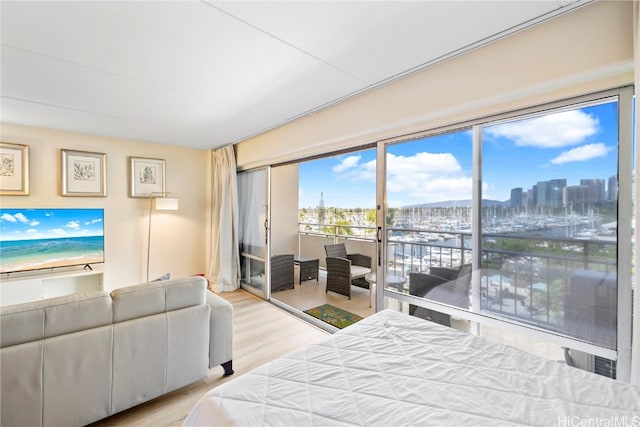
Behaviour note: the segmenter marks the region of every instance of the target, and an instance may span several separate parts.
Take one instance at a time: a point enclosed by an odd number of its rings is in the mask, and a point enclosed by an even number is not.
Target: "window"
[[[472,262],[471,233],[473,214],[472,196],[473,192],[473,176],[472,171],[473,143],[470,129],[462,129],[389,145],[386,154],[386,173],[387,207],[385,222],[387,233],[387,278],[403,277],[408,280],[408,290],[411,295],[468,310],[470,305],[469,294],[471,282],[467,281],[456,288],[454,280],[447,284],[437,278],[452,279],[451,275],[462,270],[469,273],[464,276],[469,279]],[[449,315],[411,305],[408,310],[411,314],[450,326]],[[392,283],[403,281],[387,279],[387,288],[401,292],[407,287],[400,288]]]
[[[544,114],[487,125],[482,127],[482,207],[481,221],[482,272],[480,284],[480,298],[482,311],[549,330],[605,348],[615,349],[617,342],[617,301],[618,159],[618,101],[614,98],[559,110],[548,111]]]
[[[451,128],[445,133],[417,138],[407,142],[384,142],[386,161],[386,184],[387,214],[394,217],[393,225],[387,224],[387,274],[406,276],[409,285],[404,289],[385,288],[385,296],[408,302],[411,314],[480,334],[497,328],[508,333],[521,334],[616,363],[619,378],[627,378],[630,372],[631,327],[632,191],[632,114],[631,89],[620,89],[470,123],[472,130]],[[418,153],[427,156],[445,154],[438,163],[423,163],[403,185],[394,179],[395,170],[411,171]],[[459,197],[450,184],[456,180],[460,183],[467,182],[466,197]],[[446,157],[458,164],[458,176],[445,171]],[[420,190],[419,199],[398,203],[394,200]],[[436,282],[415,273],[441,277]],[[433,197],[443,192],[450,197]]]

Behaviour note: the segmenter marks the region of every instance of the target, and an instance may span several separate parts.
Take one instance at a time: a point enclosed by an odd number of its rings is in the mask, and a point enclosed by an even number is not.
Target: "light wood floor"
[[[91,426],[180,426],[189,411],[201,396],[211,389],[258,366],[326,337],[328,333],[315,327],[284,311],[242,290],[232,292],[220,293],[219,295],[232,303],[234,310],[234,318],[233,365],[235,374],[229,377],[222,377],[223,371],[221,367],[211,368],[208,378],[141,405],[95,423]]]
[[[369,307],[370,303],[370,294],[368,289],[352,286],[351,289],[351,299],[343,295],[332,292],[326,292],[326,271],[322,269],[319,272],[319,276],[318,280],[309,280],[299,283],[298,270],[296,266],[295,273],[294,289],[272,292],[271,297],[288,305],[302,311],[327,303],[367,318],[375,312],[373,308]]]

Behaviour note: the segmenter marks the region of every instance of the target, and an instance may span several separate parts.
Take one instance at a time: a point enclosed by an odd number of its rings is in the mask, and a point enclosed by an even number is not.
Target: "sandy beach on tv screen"
[[[63,261],[59,260],[43,262],[44,263],[33,263],[17,266],[13,266],[3,267],[0,271],[0,273],[14,272],[19,271],[36,270],[58,268],[64,267],[79,266],[90,264],[102,263],[103,259],[87,257],[83,258],[74,259],[72,263],[68,260]]]

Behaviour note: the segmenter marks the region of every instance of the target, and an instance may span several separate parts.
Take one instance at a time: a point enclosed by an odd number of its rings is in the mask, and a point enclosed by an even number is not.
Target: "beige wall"
[[[273,255],[280,254],[291,254],[298,255],[298,179],[298,171],[299,169],[297,164],[291,164],[272,168],[271,177],[271,252]]]
[[[581,8],[444,62],[405,78],[241,143],[237,147],[237,162],[239,167],[246,168],[292,160],[341,148],[347,148],[405,134],[484,117],[488,115],[633,83],[633,2],[595,2]]]
[[[25,144],[30,145],[30,196],[0,196],[0,205],[5,208],[62,207],[84,207],[105,208],[105,245],[104,286],[107,290],[144,281],[146,276],[146,260],[149,200],[129,197],[128,175],[129,156],[166,159],[166,190],[179,200],[179,212],[155,212],[152,223],[151,278],[170,272],[173,278],[206,271],[207,222],[210,199],[207,195],[207,151],[156,144],[88,135],[2,123],[0,133],[2,142]],[[107,197],[60,197],[60,149],[107,153]]]

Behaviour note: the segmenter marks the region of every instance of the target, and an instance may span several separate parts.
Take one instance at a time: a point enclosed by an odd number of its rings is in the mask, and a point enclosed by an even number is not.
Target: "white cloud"
[[[16,223],[17,221],[15,217],[7,213],[4,213],[0,218],[2,220],[7,221],[12,223]]]
[[[572,162],[587,161],[592,159],[606,156],[608,152],[613,149],[602,143],[596,143],[594,144],[590,144],[574,148],[563,152],[558,156],[551,160],[551,164],[562,164]]]
[[[66,233],[67,232],[63,229],[59,228],[55,229],[51,229],[50,232],[55,235],[65,235]]]
[[[421,152],[411,156],[398,156],[388,153],[387,160],[387,169],[388,173],[387,188],[390,199],[403,199],[402,204],[430,203],[447,200],[468,199],[472,196],[472,178],[464,175],[461,165],[451,153],[433,153]]]
[[[507,123],[490,127],[486,131],[492,136],[512,139],[517,146],[529,146],[541,148],[555,148],[580,144],[588,137],[597,133],[599,128],[599,120],[580,110],[571,110],[520,121]]]
[[[371,160],[371,161],[361,164],[359,168],[351,172],[350,177],[355,181],[359,181],[363,180],[373,182],[375,183],[376,179],[376,160]]]
[[[29,229],[24,233],[32,235],[37,234],[38,234],[38,230],[34,229]]]
[[[6,213],[4,213],[0,218],[2,220],[9,221],[7,222],[17,223],[18,221],[25,224],[29,224],[33,226],[40,224],[38,223],[40,222],[34,220],[34,221],[29,220],[23,213],[17,213],[13,215]]]
[[[359,163],[361,156],[351,156],[345,159],[338,165],[333,167],[332,171],[339,174],[341,179],[352,181],[352,182],[363,181],[375,182],[376,176],[376,160],[372,160],[364,163]]]
[[[18,213],[13,216],[17,219],[17,220],[23,223],[28,223],[29,221],[25,215],[21,213]]]
[[[449,200],[464,200],[472,198],[472,177],[470,171],[465,171],[455,156],[451,153],[438,153],[420,152],[410,156],[387,154],[387,175],[386,182],[388,202],[390,206],[394,207],[412,204],[431,203]],[[344,159],[338,166],[332,168],[341,170],[340,179],[352,181],[366,181],[375,183],[376,177],[376,159],[362,163],[360,156],[353,156]],[[332,205],[330,194],[325,192],[325,205]]]
[[[342,159],[341,163],[333,167],[332,171],[336,173],[340,173],[345,171],[356,167],[362,156],[356,155],[358,156],[349,156]]]
[[[392,154],[387,154],[387,168],[390,175],[396,174],[413,173],[456,173],[460,171],[461,167],[454,155],[450,153],[437,153],[419,152],[414,155],[409,157],[403,156],[396,156]]]
[[[66,224],[67,229],[68,228],[70,228],[75,230],[79,228],[80,226],[78,222],[76,221],[71,221]]]
[[[95,219],[85,222],[85,225],[89,225],[102,222],[102,219]]]

